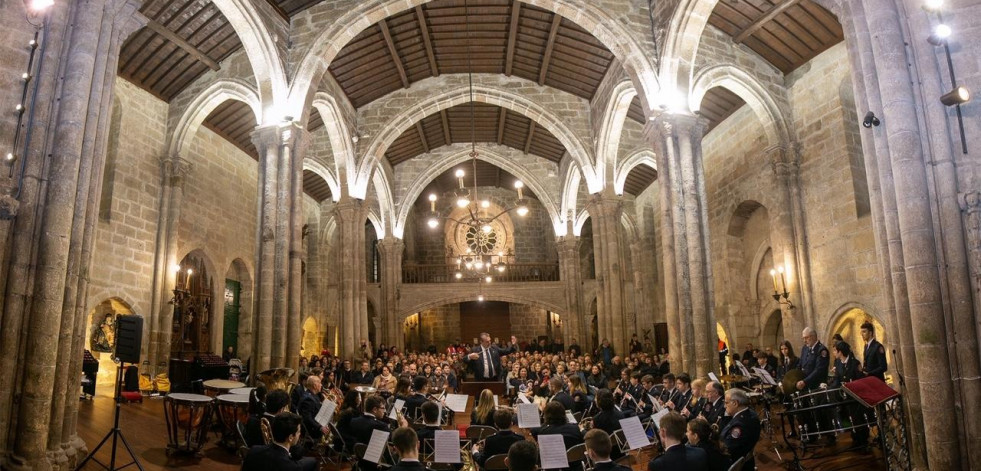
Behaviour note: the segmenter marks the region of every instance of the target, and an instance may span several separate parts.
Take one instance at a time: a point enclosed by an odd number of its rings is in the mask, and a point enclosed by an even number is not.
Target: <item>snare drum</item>
[[[237,394],[225,394],[217,397],[217,405],[218,415],[221,421],[222,427],[222,441],[227,445],[235,447],[238,441],[236,428],[238,422],[246,423],[248,420],[249,396]]]
[[[223,394],[227,394],[231,389],[242,388],[246,386],[245,384],[241,382],[219,379],[213,379],[202,382],[205,389],[205,394],[211,397],[216,397]]]
[[[168,444],[166,452],[169,455],[175,452],[181,452],[199,454],[201,449],[207,440],[207,434],[214,408],[214,399],[205,395],[175,393],[165,397],[164,406],[164,411],[168,434]]]

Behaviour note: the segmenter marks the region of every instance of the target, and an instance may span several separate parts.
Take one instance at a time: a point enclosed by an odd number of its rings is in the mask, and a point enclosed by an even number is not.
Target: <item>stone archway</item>
[[[302,336],[301,355],[308,358],[312,355],[319,355],[324,346],[324,336],[326,328],[322,331],[319,327],[316,319],[312,316],[308,316],[303,322],[302,331]]]
[[[779,344],[784,340],[783,325],[783,313],[779,308],[770,312],[766,319],[760,338],[759,345],[761,349],[769,347],[774,349],[774,351],[779,351]]]
[[[134,314],[131,305],[119,297],[110,297],[93,306],[88,315],[84,347],[98,363],[98,372],[95,376],[97,396],[112,397],[114,393],[114,384],[116,372],[116,365],[113,360],[113,353],[115,345],[115,320],[118,316]]]
[[[870,322],[874,327],[877,340],[886,348],[887,363],[890,367],[886,374],[886,381],[890,381],[891,366],[893,361],[892,346],[889,342],[894,340],[889,338],[884,325],[863,307],[850,303],[842,307],[833,317],[826,335],[822,336],[819,331],[819,337],[830,348],[833,344],[832,337],[836,334],[840,334],[844,340],[850,345],[855,356],[864,363],[864,342],[861,337],[861,325],[866,322]]]

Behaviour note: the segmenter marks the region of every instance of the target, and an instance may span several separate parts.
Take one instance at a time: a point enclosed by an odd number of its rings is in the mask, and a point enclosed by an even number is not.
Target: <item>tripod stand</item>
[[[75,469],[75,471],[81,470],[89,460],[94,461],[108,471],[114,471],[125,468],[131,465],[135,465],[141,471],[145,471],[119,427],[119,422],[121,403],[121,384],[123,376],[124,362],[118,362],[114,398],[115,402],[114,421],[113,427],[106,435],[95,449],[82,461],[78,465]],[[126,450],[134,461],[116,468],[116,460],[118,440],[121,440]],[[102,447],[112,437],[111,459],[108,466],[96,459],[95,456]]]

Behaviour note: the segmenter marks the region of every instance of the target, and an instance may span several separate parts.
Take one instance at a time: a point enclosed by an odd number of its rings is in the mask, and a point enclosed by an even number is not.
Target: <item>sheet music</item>
[[[402,410],[404,406],[405,402],[403,399],[396,399],[392,408],[388,416],[390,418],[397,421],[397,412]]]
[[[755,367],[754,370],[762,379],[765,384],[773,385],[777,384],[774,378],[763,368]]]
[[[335,402],[327,400],[322,403],[322,405],[320,409],[315,417],[315,421],[324,427],[328,426],[335,411],[337,406]]]
[[[634,416],[619,420],[622,429],[630,450],[641,448],[650,445],[650,442],[638,416]]]
[[[499,407],[499,399],[498,395],[494,395],[493,398],[495,408],[498,407]]]
[[[519,393],[518,395],[518,399],[524,404],[530,404],[531,402],[527,397],[527,395]]]
[[[578,422],[575,418],[572,412],[566,409],[565,414],[566,418],[569,424],[570,423],[578,423]]]
[[[527,403],[522,404],[518,404],[517,408],[518,418],[518,426],[521,428],[536,428],[541,426],[538,405]]]
[[[374,429],[364,455],[364,460],[378,464],[381,459],[382,453],[386,445],[390,432]]]
[[[549,435],[539,435],[538,440],[540,452],[540,460],[542,464],[541,469],[560,469],[569,468],[569,464],[564,442],[564,437],[559,434],[551,434]]]
[[[448,394],[445,401],[447,407],[455,412],[465,412],[467,405],[469,396],[461,394]]]
[[[434,458],[434,462],[439,463],[461,463],[460,436],[458,430],[435,430]]]
[[[663,409],[659,412],[653,415],[652,416],[651,418],[656,428],[660,428],[660,420],[670,412],[670,410],[665,408],[666,409]]]
[[[741,363],[737,363],[737,365],[741,372],[743,376],[750,376],[750,374],[745,366]]]
[[[713,373],[715,372],[709,372],[708,374],[709,378],[713,381],[720,382],[718,377]]]
[[[652,395],[648,394],[648,396],[653,406],[653,410],[654,412],[658,412],[663,409],[663,407],[657,399]]]

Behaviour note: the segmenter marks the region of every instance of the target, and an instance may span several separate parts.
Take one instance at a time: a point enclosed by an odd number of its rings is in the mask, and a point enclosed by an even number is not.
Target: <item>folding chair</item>
[[[583,444],[579,444],[572,447],[567,450],[567,460],[572,471],[585,471],[586,448],[584,442]]]
[[[249,450],[249,446],[245,438],[245,423],[240,421],[236,421],[236,429],[238,437],[240,444],[237,450],[237,454],[243,462]]]
[[[505,471],[508,469],[505,460],[507,456],[506,454],[499,454],[490,457],[486,460],[482,469],[485,471]]]
[[[477,442],[485,440],[488,437],[497,433],[497,429],[493,427],[481,425],[472,425],[467,428],[465,433],[467,439],[473,442]]]

